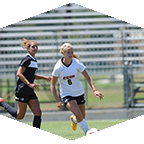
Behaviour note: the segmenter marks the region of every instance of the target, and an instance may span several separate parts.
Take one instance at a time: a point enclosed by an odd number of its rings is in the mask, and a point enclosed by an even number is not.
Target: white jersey
[[[79,79],[80,73],[84,71],[85,69],[85,67],[82,62],[77,59],[73,58],[72,59],[72,63],[68,66],[64,65],[64,62],[63,64],[62,59],[58,60],[58,62],[56,63],[52,73],[53,76],[58,77],[58,80],[60,84],[60,94],[61,98],[65,97],[66,96],[72,96],[74,97],[82,95],[84,92],[84,90],[82,84]]]

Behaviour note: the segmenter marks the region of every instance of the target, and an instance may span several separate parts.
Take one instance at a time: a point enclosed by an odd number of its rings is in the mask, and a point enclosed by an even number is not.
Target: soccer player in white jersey
[[[15,99],[17,102],[17,108],[19,109],[16,109],[3,101],[5,100],[2,98],[0,98],[0,106],[1,106],[7,110],[12,116],[19,120],[24,118],[26,112],[27,106],[28,105],[32,111],[34,115],[33,124],[34,127],[39,128],[40,128],[41,122],[41,111],[38,99],[34,91],[38,89],[39,84],[35,84],[34,81],[34,79],[41,79],[45,80],[49,82],[51,81],[51,78],[49,77],[44,76],[35,74],[38,68],[37,61],[36,62],[35,56],[38,51],[38,47],[36,41],[32,40],[23,39],[23,41],[21,44],[22,47],[27,50],[28,54],[21,60],[17,73],[17,75],[19,78],[17,82],[17,86],[15,90]]]
[[[57,106],[58,107],[60,108],[63,107],[63,102],[69,110],[73,113],[70,118],[72,122],[72,129],[75,131],[77,127],[77,123],[84,132],[86,134],[89,129],[88,126],[87,122],[85,120],[85,105],[84,90],[79,78],[80,73],[82,73],[84,77],[85,77],[92,89],[94,93],[97,98],[103,99],[103,94],[97,90],[92,79],[91,78],[88,74],[85,67],[81,61],[79,59],[77,55],[73,53],[73,48],[71,44],[69,43],[64,43],[61,48],[60,51],[63,55],[63,56],[55,65],[52,73],[51,86],[51,90],[55,98]],[[55,86],[57,82],[58,81],[60,85],[60,95],[62,102],[60,100],[57,94],[56,88]]]

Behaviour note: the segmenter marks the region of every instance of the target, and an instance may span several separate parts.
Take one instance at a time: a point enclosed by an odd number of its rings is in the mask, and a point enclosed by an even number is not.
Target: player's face
[[[34,57],[37,52],[38,52],[38,47],[36,42],[32,42],[30,48],[28,50],[30,54]]]
[[[71,47],[70,47],[66,48],[66,50],[64,52],[64,57],[67,59],[72,59],[73,55],[73,48]]]

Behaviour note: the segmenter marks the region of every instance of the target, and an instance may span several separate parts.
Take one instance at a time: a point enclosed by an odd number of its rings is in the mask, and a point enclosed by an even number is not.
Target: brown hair
[[[65,43],[61,46],[60,50],[60,54],[61,52],[63,55],[64,50],[69,47],[73,47],[72,48],[74,47],[69,43]],[[79,59],[78,54],[77,56],[74,52],[73,57],[74,58]]]
[[[25,49],[29,48],[30,47],[32,42],[37,42],[33,40],[28,40],[24,38],[23,37],[23,42],[21,44],[22,48]]]

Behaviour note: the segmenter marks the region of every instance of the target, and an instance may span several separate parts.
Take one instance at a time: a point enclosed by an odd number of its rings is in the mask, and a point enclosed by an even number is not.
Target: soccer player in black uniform
[[[38,89],[39,84],[35,84],[34,81],[36,79],[43,79],[49,82],[51,81],[51,78],[49,77],[35,74],[38,68],[37,62],[35,58],[35,55],[38,51],[38,47],[36,41],[32,40],[23,39],[23,41],[21,44],[22,47],[27,50],[28,54],[21,60],[17,73],[18,78],[19,77],[15,91],[15,99],[17,102],[17,109],[16,109],[3,101],[5,100],[2,98],[0,98],[0,106],[1,106],[7,110],[12,116],[19,120],[24,118],[26,112],[27,106],[28,105],[33,113],[34,114],[33,125],[34,127],[39,128],[40,128],[41,122],[41,111],[39,102],[37,97],[34,91]]]

